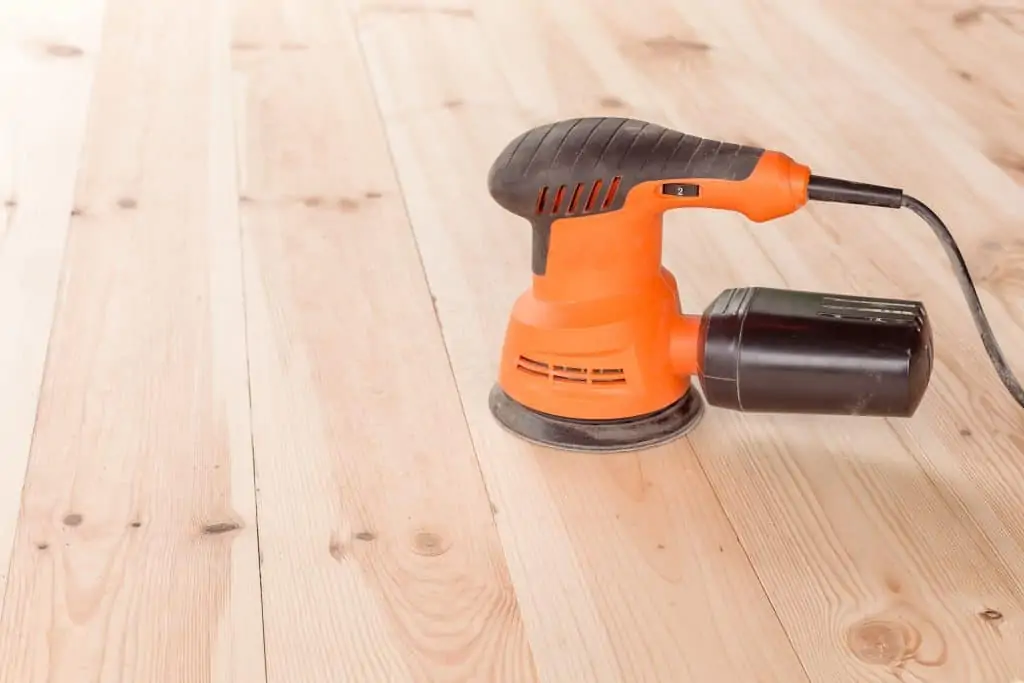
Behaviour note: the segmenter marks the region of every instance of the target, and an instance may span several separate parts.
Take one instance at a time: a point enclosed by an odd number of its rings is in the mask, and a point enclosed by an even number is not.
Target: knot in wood
[[[447,552],[449,546],[439,534],[428,531],[420,531],[415,534],[413,538],[413,549],[417,554],[425,556],[438,556]]]
[[[205,524],[202,528],[202,535],[217,535],[226,534],[241,529],[242,525],[239,521],[227,520]]]
[[[864,621],[853,626],[848,633],[848,645],[855,657],[868,664],[886,666],[897,665],[912,657],[921,638],[911,626],[901,622],[877,619]]]

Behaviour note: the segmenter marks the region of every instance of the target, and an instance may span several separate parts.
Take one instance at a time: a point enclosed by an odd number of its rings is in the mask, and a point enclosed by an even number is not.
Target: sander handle
[[[561,120],[531,128],[510,141],[494,161],[488,175],[488,188],[495,201],[506,210],[529,221],[533,228],[533,273],[545,274],[552,226],[559,220],[579,220],[616,211],[646,216],[684,207],[733,210],[758,223],[793,213],[807,203],[810,169],[782,153],[752,146],[699,137],[637,119],[616,117],[582,117]],[[628,218],[621,223],[628,230]]]

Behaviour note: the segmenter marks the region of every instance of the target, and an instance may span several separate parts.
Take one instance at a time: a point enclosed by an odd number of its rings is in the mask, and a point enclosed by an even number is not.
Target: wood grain
[[[407,681],[956,683],[1024,681],[1024,419],[991,370],[944,252],[929,229],[910,213],[820,204],[773,223],[753,225],[728,212],[697,210],[666,215],[665,254],[687,309],[697,312],[727,286],[758,285],[922,299],[931,315],[938,346],[930,391],[913,420],[745,415],[712,409],[689,438],[640,454],[598,457],[547,451],[514,439],[495,424],[486,407],[511,303],[529,283],[530,229],[486,195],[486,171],[505,142],[532,125],[562,117],[599,114],[638,116],[696,134],[779,149],[823,174],[900,186],[935,208],[951,224],[1010,363],[1024,370],[1024,92],[1019,76],[1024,7],[967,2],[651,0],[641,8],[607,0],[150,0],[0,0],[0,595],[0,683],[56,681]]]
[[[897,74],[939,104],[932,112],[945,109],[970,127],[964,136],[979,151],[997,158],[1002,154],[1013,155],[1024,125],[1019,109],[1024,105],[1024,92],[1016,66],[1024,56],[1024,7],[1010,3],[953,2],[932,4],[921,1],[896,5],[883,2],[864,2],[856,10],[847,3],[829,0],[823,3],[829,21],[849,29],[884,62],[891,73]]]
[[[75,199],[67,250],[4,610],[0,622],[0,681],[254,681],[264,679],[252,463],[250,448],[237,220],[232,223],[234,160],[222,143],[233,138],[224,79],[228,69],[225,26],[216,5],[202,0],[149,4],[110,0],[107,9]]]
[[[41,0],[32,3],[0,2],[0,260],[0,518],[0,596],[4,595],[42,378],[56,298],[93,75],[104,3],[100,0],[77,3],[76,11],[69,11],[69,3],[59,0]]]
[[[536,681],[532,656],[453,379],[376,108],[347,12],[327,2],[237,2],[232,49],[241,92],[238,109],[243,175],[241,208],[246,245],[246,273],[255,452],[258,473],[268,675],[274,681]]]

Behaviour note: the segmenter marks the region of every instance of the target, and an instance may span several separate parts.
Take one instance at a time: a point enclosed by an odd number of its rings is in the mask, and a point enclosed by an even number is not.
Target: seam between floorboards
[[[359,19],[357,13],[350,8],[346,12],[349,18],[366,81],[377,116],[385,148],[389,159],[391,174],[401,194],[403,211],[427,293],[433,300],[434,296],[429,277],[406,198],[383,112],[379,99],[379,94],[370,70],[365,48],[359,28]],[[440,335],[448,366],[450,378],[457,397],[464,424],[477,466],[479,479],[484,489],[487,500],[493,511],[493,500],[479,460],[478,449],[471,425],[466,412],[466,406],[459,384],[437,305],[432,305],[437,330]]]
[[[260,600],[261,645],[263,661],[264,680],[269,682],[265,610],[265,596],[262,570],[263,558],[260,529],[260,504],[258,467],[255,450],[251,361],[250,334],[248,311],[249,293],[248,289],[245,229],[244,225],[245,221],[240,213],[236,213],[237,231],[239,243],[240,284],[246,373],[246,385],[248,402],[249,452],[253,470],[253,493],[255,536],[257,552],[257,565]],[[233,201],[237,204],[241,197],[242,176],[241,171],[242,164],[240,144],[237,133],[237,115],[235,98],[231,96],[232,110],[232,132],[234,155],[235,184]],[[226,37],[231,38],[233,31],[229,24]],[[234,71],[229,62],[228,72],[233,75]],[[227,6],[227,0],[220,0]]]
[[[511,579],[507,547],[498,527],[494,512],[496,508],[480,460],[478,443],[466,412],[466,404],[462,394],[439,312],[436,305],[428,271],[426,267],[402,183],[401,176],[394,152],[380,100],[380,95],[369,67],[369,62],[359,25],[358,13],[346,3],[346,11],[367,87],[376,112],[384,145],[390,164],[390,172],[400,192],[408,232],[413,244],[423,282],[430,297],[436,326],[445,352],[450,377],[458,402],[468,440],[477,469],[477,476],[487,499],[492,529],[502,554],[503,572],[508,578],[518,622],[522,624],[522,606],[518,588]],[[525,643],[532,678],[539,680],[539,673],[533,650],[533,645],[527,636]]]
[[[258,466],[255,451],[250,334],[248,311],[249,291],[247,273],[246,245],[244,219],[240,212],[236,212],[235,216],[239,250],[239,271],[245,362],[246,392],[248,405],[249,456],[252,464],[253,478],[254,531],[257,551],[257,571],[260,599],[260,609],[261,645],[264,681],[269,682],[265,610],[265,596],[263,576],[263,555],[260,530],[260,504]],[[235,72],[230,59],[230,49],[227,55],[220,55],[225,58],[229,90],[226,96],[229,102],[234,170],[234,196],[229,198],[237,205],[241,197],[243,158],[238,132],[238,121],[237,100],[234,96],[233,79]],[[224,32],[227,42],[224,48],[229,48],[234,31],[231,21],[231,0],[220,0],[219,5],[222,15],[221,20],[225,21]]]
[[[714,497],[718,508],[728,524],[752,574],[756,579],[763,596],[775,617],[778,626],[790,647],[793,658],[804,675],[804,680],[808,683],[813,680],[799,648],[797,648],[789,629],[779,613],[778,607],[773,599],[752,559],[749,551],[741,537],[735,521],[724,504],[719,493],[710,476],[696,446],[691,439],[687,438],[695,460]],[[668,104],[654,90],[646,78],[640,78],[637,85],[645,95],[644,104],[651,105],[653,110],[660,111],[667,121],[672,121],[674,106]],[[783,282],[786,283],[786,278],[777,264],[755,235],[754,242]],[[679,14],[679,7],[675,1],[670,1],[665,4],[670,14]],[[745,232],[750,232],[750,226],[744,226]]]

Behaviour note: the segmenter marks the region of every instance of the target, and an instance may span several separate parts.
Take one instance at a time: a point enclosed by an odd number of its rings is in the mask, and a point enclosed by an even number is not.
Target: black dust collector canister
[[[931,330],[924,304],[916,302],[753,287],[726,290],[709,305],[702,317],[699,351],[700,379],[708,404],[745,412],[795,413],[908,417],[914,414],[928,386],[933,360]]]

